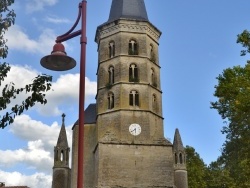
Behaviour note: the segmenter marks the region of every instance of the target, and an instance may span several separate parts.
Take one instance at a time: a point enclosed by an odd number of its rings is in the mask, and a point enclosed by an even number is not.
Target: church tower
[[[62,124],[58,139],[57,144],[54,148],[54,160],[53,175],[52,188],[70,188],[70,181],[71,171],[69,167],[69,155],[70,149],[68,145],[64,120],[65,118],[65,114],[63,114],[62,117]]]
[[[175,169],[175,184],[177,188],[187,188],[188,186],[187,172],[186,165],[186,156],[185,149],[183,146],[183,145],[180,134],[178,129],[176,129],[175,133],[173,146],[173,150],[175,161],[174,167]]]
[[[92,104],[85,110],[84,135],[84,188],[150,188],[154,187],[165,188],[175,188],[175,172],[173,148],[173,144],[164,138],[162,107],[162,95],[160,77],[160,70],[158,49],[161,32],[149,20],[145,5],[144,0],[113,0],[108,21],[97,27],[95,41],[98,46],[97,89],[96,104]],[[78,145],[78,136],[79,126],[77,121],[73,127],[72,162],[71,188],[77,188],[77,167]]]
[[[158,42],[161,32],[153,25],[149,21],[143,0],[113,0],[108,21],[97,28],[96,37],[95,41],[98,45],[98,56],[99,56],[97,73],[98,77],[97,104],[97,145],[95,156],[98,162],[96,172],[98,177],[95,186],[100,187],[171,187],[174,183],[174,178],[172,160],[172,145],[164,138],[163,131],[162,102],[162,93],[160,83],[160,69],[158,55]]]

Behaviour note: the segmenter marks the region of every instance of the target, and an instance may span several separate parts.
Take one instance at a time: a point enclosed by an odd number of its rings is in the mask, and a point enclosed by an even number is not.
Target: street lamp
[[[50,55],[43,57],[40,62],[42,66],[50,70],[59,71],[63,71],[71,69],[75,67],[76,61],[72,58],[66,55],[64,46],[60,43],[80,35],[81,54],[80,57],[80,73],[79,96],[79,124],[78,147],[78,169],[77,184],[77,188],[83,188],[83,178],[84,170],[83,172],[84,158],[84,109],[85,87],[85,75],[86,53],[86,46],[87,42],[86,31],[86,13],[87,1],[83,0],[79,4],[79,12],[76,21],[70,30],[64,34],[57,37],[56,39],[56,43],[53,48],[53,50]],[[81,25],[81,29],[77,31],[74,31],[80,20],[82,21]]]

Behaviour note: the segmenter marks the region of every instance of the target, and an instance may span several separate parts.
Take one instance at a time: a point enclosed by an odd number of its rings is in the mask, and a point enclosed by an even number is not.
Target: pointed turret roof
[[[183,151],[184,149],[184,148],[180,134],[178,129],[176,129],[175,132],[173,146],[175,151]]]
[[[108,22],[114,21],[120,19],[133,19],[145,21],[149,21],[148,18],[146,9],[145,5],[144,0],[113,0],[111,8]]]
[[[65,122],[65,116],[67,115],[63,114],[62,115],[62,124],[58,139],[57,144],[57,146],[62,147],[68,147],[67,137],[66,133],[65,124],[64,120]]]

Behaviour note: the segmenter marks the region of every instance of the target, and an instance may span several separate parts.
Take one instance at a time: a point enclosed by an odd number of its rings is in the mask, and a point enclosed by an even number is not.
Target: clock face
[[[136,136],[140,134],[141,132],[141,126],[138,124],[134,124],[136,123],[132,124],[129,126],[129,131],[132,135]]]

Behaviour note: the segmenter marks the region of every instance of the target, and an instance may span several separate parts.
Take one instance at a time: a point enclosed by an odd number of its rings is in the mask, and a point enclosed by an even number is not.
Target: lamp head
[[[56,43],[53,48],[53,50],[51,53],[51,55],[48,55],[42,58],[40,62],[41,65],[45,68],[50,70],[59,71],[64,71],[69,70],[75,67],[76,65],[76,61],[72,58],[66,55],[65,49],[63,45],[64,44],[59,43]]]

